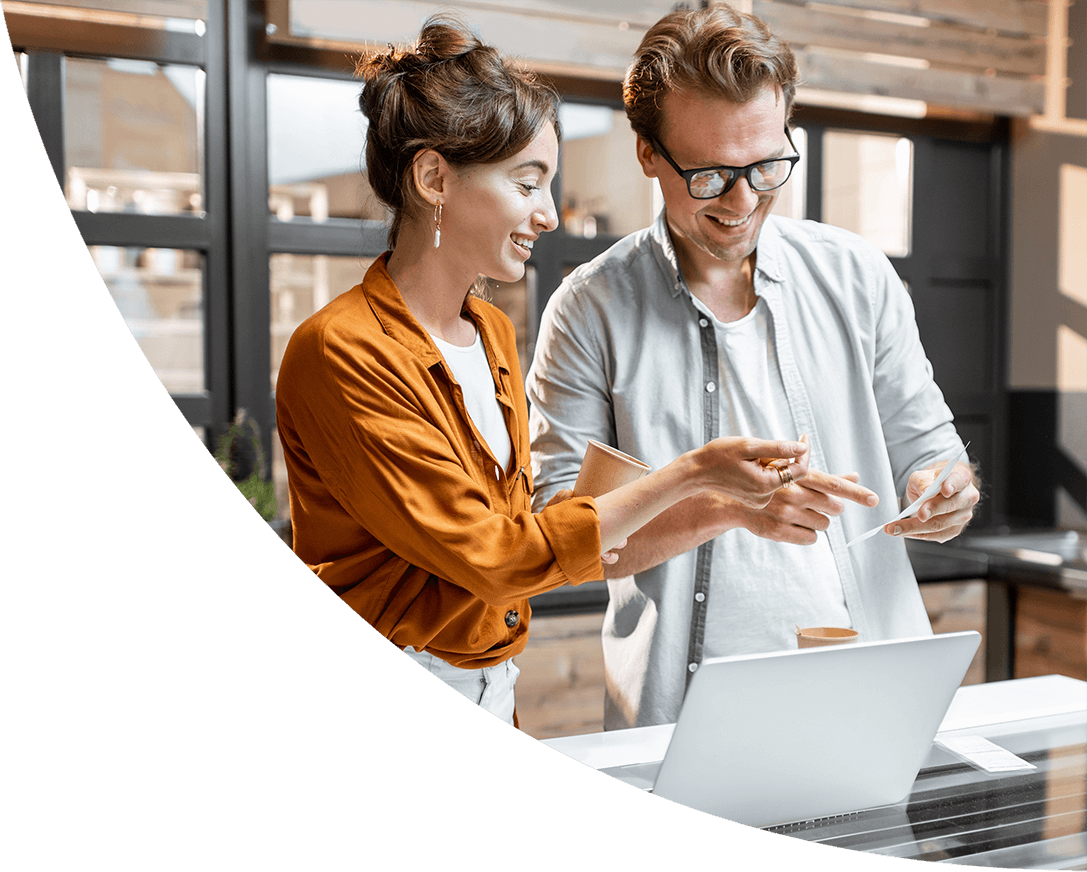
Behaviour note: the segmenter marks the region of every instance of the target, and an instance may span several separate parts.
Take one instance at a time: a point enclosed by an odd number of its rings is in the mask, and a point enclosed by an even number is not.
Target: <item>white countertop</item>
[[[1087,682],[1060,675],[1049,675],[964,686],[959,688],[939,728],[939,732],[975,729],[1002,723],[1087,711]],[[542,740],[544,744],[595,769],[660,760],[665,755],[675,724],[600,732]]]

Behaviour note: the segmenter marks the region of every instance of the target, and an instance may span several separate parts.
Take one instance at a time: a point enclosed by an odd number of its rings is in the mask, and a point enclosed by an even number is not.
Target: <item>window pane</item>
[[[103,246],[90,246],[89,250],[114,301],[147,358],[171,394],[199,393],[205,390],[203,306],[203,258],[200,253],[188,250]]]
[[[644,175],[636,156],[636,139],[623,111],[607,107],[565,102],[561,108],[560,121],[563,129],[561,210],[563,228],[568,234],[591,237],[601,234],[622,236],[649,225],[655,216],[652,182]]]
[[[361,84],[357,82],[272,74],[267,79],[269,211],[282,221],[301,216],[323,221],[329,217],[385,219],[387,211],[374,197],[364,175],[363,168],[367,123],[358,106]]]
[[[790,128],[790,134],[801,160],[797,162],[788,181],[780,189],[772,213],[800,220],[804,218],[806,213],[806,200],[805,196],[807,168],[806,131],[802,128]]]
[[[134,212],[152,214],[202,213],[202,165],[204,72],[198,68],[138,61],[66,59],[65,66],[65,112],[66,192],[70,208],[95,212]]]
[[[912,143],[908,139],[885,135],[828,130],[824,138],[824,188],[823,221],[859,233],[891,256],[907,256],[911,250],[910,226],[912,203]]]

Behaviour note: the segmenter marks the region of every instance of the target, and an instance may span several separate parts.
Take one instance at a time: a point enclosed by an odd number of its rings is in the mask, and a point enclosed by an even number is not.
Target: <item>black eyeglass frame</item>
[[[785,184],[789,179],[800,156],[786,125],[784,132],[790,145],[797,154],[775,158],[764,159],[742,167],[728,166],[713,166],[684,170],[677,164],[655,138],[650,138],[649,143],[684,180],[690,196],[695,199],[714,199],[726,195],[740,178],[745,178],[753,191],[764,192],[775,190]],[[774,161],[786,161],[790,163],[789,171],[780,183],[768,188],[757,188],[752,182],[750,174],[755,168]],[[692,180],[697,174],[713,172],[728,179],[724,187],[719,193],[703,196],[695,195],[691,189]]]

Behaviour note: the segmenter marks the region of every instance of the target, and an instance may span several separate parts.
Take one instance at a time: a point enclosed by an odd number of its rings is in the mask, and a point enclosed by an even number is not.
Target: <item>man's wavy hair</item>
[[[799,73],[793,53],[785,41],[774,35],[760,19],[737,11],[726,5],[715,5],[704,9],[674,11],[660,20],[647,31],[625,76],[623,94],[627,116],[635,133],[647,142],[661,137],[662,98],[672,91],[692,91],[720,97],[739,104],[747,103],[769,85],[784,95],[786,123],[791,116]]]

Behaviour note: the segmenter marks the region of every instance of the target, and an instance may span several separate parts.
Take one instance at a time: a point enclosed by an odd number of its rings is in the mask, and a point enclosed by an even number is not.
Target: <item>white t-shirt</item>
[[[714,544],[703,657],[711,657],[795,648],[795,626],[852,626],[840,578],[826,533],[820,532],[816,543],[810,546],[784,544],[761,538],[741,527],[717,538]],[[799,439],[786,396],[765,301],[760,297],[751,312],[733,323],[720,322],[707,311],[718,334],[722,434],[782,440]],[[779,624],[769,624],[768,617],[780,618]]]
[[[512,451],[511,442],[501,408],[496,395],[496,388],[483,345],[477,329],[473,344],[466,347],[453,345],[432,335],[433,340],[445,359],[462,391],[469,416],[492,453],[500,468],[507,471]]]

